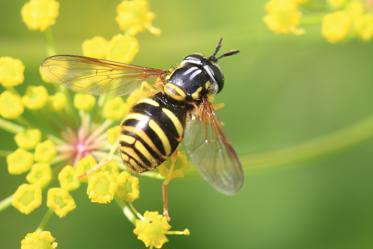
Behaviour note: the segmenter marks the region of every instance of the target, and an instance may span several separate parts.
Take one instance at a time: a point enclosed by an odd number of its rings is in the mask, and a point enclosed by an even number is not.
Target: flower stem
[[[301,21],[301,25],[311,25],[320,24],[322,21],[324,15],[310,15],[312,16],[307,16],[302,18]]]
[[[125,203],[126,202],[124,202],[118,198],[115,198],[115,199],[117,203],[121,209],[123,213],[130,222],[134,225],[135,225],[136,217],[134,213],[132,211]]]
[[[2,129],[15,134],[20,132],[24,130],[25,129],[21,126],[10,121],[0,118],[0,129]]]
[[[0,157],[5,157],[12,152],[10,151],[4,150],[0,150]]]
[[[52,218],[53,212],[51,209],[48,209],[48,210],[43,217],[39,225],[36,230],[37,231],[43,231],[50,220],[51,216]]]
[[[241,156],[242,163],[246,168],[255,169],[260,169],[289,164],[306,160],[329,154],[345,148],[359,143],[373,137],[373,116],[371,116],[350,126],[333,132],[332,133],[320,136],[300,144],[286,148],[265,152],[245,155]]]
[[[54,45],[54,41],[52,29],[50,28],[44,32],[45,36],[46,43],[47,55],[50,56],[54,55],[56,54],[56,50]]]
[[[13,195],[10,195],[10,196],[0,201],[0,212],[4,210],[10,206],[12,202],[12,199]]]
[[[165,234],[170,235],[190,235],[190,231],[187,229],[182,230],[184,231],[169,231]]]

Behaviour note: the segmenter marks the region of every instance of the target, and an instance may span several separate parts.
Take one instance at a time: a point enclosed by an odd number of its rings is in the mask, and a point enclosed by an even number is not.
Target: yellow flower
[[[107,134],[106,132],[108,142],[112,145],[114,145],[117,140],[119,136],[121,131],[121,127],[120,126],[116,126],[114,127],[113,127],[107,130]]]
[[[75,168],[69,165],[67,165],[62,169],[58,175],[58,179],[61,187],[66,190],[69,191],[75,190],[75,189],[79,188],[80,184],[77,173]]]
[[[96,36],[92,38],[84,41],[82,45],[83,56],[84,55],[85,56],[97,58],[105,58],[106,56],[107,51],[109,43],[105,38],[98,36]]]
[[[108,162],[99,169],[102,171],[107,172],[111,175],[115,177],[117,177],[119,173],[119,165],[117,161],[112,160]]]
[[[54,25],[59,13],[59,3],[54,0],[31,0],[24,4],[21,10],[21,13],[23,21],[30,30],[44,31],[51,26]]]
[[[14,86],[22,84],[22,83],[24,79],[24,70],[25,68],[23,63],[19,60],[14,58],[8,57],[0,57],[0,84],[1,84],[5,87],[14,87]]]
[[[96,100],[94,96],[87,94],[77,93],[79,94],[75,94],[74,99],[74,106],[79,110],[85,111],[87,112],[91,110],[94,107]]]
[[[15,141],[18,146],[23,149],[28,150],[34,149],[36,145],[40,142],[41,138],[42,135],[40,130],[38,129],[28,129],[21,132],[17,133],[15,137]]]
[[[17,150],[9,154],[6,159],[8,167],[8,172],[11,174],[16,175],[24,173],[28,171],[31,167],[33,163],[33,154],[23,149],[17,149]]]
[[[117,15],[116,20],[121,30],[127,32],[132,35],[136,35],[138,32],[142,32],[146,29],[155,35],[160,35],[160,29],[153,27],[152,23],[155,17],[154,13],[149,10],[149,5],[147,0],[132,0],[134,1],[123,0],[117,7]]]
[[[300,22],[302,15],[298,8],[298,4],[290,0],[271,0],[265,5],[267,14],[263,19],[269,30],[275,33],[282,34],[289,34],[291,33],[297,35],[303,34],[303,30],[299,28]]]
[[[322,22],[322,33],[325,38],[331,43],[334,43],[339,42],[345,39],[348,35],[352,24],[350,15],[344,11],[338,11],[325,15]]]
[[[179,151],[177,155],[174,167],[170,176],[170,179],[180,178],[184,177],[184,172],[186,168],[190,166],[190,164],[188,158],[186,154],[180,151]],[[170,172],[170,168],[172,163],[171,160],[166,160],[166,162],[162,163],[159,168],[159,171],[161,175],[165,177],[165,178],[169,176]]]
[[[75,165],[77,176],[78,174],[78,177],[84,174],[89,170],[94,167],[97,163],[94,157],[90,155],[88,155],[78,161]],[[83,179],[83,181],[86,181],[86,179]]]
[[[50,96],[49,100],[52,108],[57,111],[61,110],[65,107],[67,103],[67,99],[65,94],[61,92],[58,92],[51,96]]]
[[[115,193],[117,189],[117,185],[115,179],[115,177],[108,172],[104,171],[102,171],[91,175],[88,177],[88,181],[87,194],[91,202],[99,203],[106,204],[104,203],[109,203],[113,200]]]
[[[310,1],[308,0],[292,0],[294,3],[302,5],[301,4],[309,3],[308,2]]]
[[[47,104],[48,98],[48,93],[45,87],[43,86],[29,86],[26,91],[26,93],[23,97],[22,99],[25,106],[26,107],[31,110],[37,110],[42,108]]]
[[[143,241],[146,247],[152,247],[161,248],[163,244],[167,242],[168,240],[166,236],[167,233],[171,227],[168,222],[167,218],[157,212],[152,212],[146,211],[144,215],[144,220],[136,220],[134,232],[139,240]]]
[[[364,41],[368,41],[372,39],[373,37],[373,14],[369,13],[368,13],[358,17],[355,22],[355,30],[360,39]]]
[[[116,120],[122,120],[129,110],[128,105],[124,102],[122,98],[119,96],[109,100],[104,104],[103,109],[103,116],[105,119]]]
[[[150,85],[145,81],[141,83],[141,87],[138,88],[133,91],[128,97],[126,101],[126,102],[129,107],[130,108],[143,98],[149,97],[151,95],[151,91],[148,89],[150,89],[153,87]]]
[[[349,0],[327,0],[328,5],[333,8],[340,8],[344,6],[345,6],[348,1]]]
[[[365,11],[365,7],[362,1],[358,0],[352,0],[346,5],[345,10],[352,18],[355,18],[362,15],[364,12]]]
[[[136,38],[131,36],[119,34],[113,37],[110,42],[108,48],[106,59],[125,63],[131,63],[134,58],[138,52],[139,50],[139,44]]]
[[[45,140],[45,141],[38,144],[37,145],[35,149],[35,153],[34,155],[35,161],[39,162],[43,162],[48,163],[52,162],[52,161],[56,155],[56,147],[54,143],[53,142],[49,140]]]
[[[137,177],[130,175],[128,172],[122,171],[117,178],[118,187],[117,191],[117,195],[122,201],[131,202],[139,198],[139,193],[140,195],[139,188],[139,181]]]
[[[41,205],[42,201],[42,192],[41,187],[37,185],[27,184],[23,184],[18,187],[18,188],[14,194],[12,200],[12,205],[19,211],[24,214],[28,214],[39,207]]]
[[[24,113],[24,108],[21,97],[9,91],[4,91],[0,96],[0,115],[5,118],[10,119],[15,119],[22,115],[23,111]]]
[[[52,177],[52,171],[50,165],[46,163],[36,163],[32,166],[31,170],[26,177],[27,181],[31,183],[32,184],[36,184],[40,186],[41,187],[45,187],[51,181]]]
[[[65,189],[59,188],[52,188],[48,190],[47,199],[47,206],[55,212],[57,216],[61,218],[65,216],[70,212],[76,208],[76,205],[74,200],[72,196]]]
[[[25,238],[21,241],[21,249],[56,249],[57,247],[57,242],[55,242],[55,238],[53,237],[49,231],[36,231],[32,233],[28,233]]]

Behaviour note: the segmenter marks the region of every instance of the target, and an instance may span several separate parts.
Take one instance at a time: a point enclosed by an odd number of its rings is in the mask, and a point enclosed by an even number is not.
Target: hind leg
[[[163,182],[162,187],[162,192],[163,210],[163,215],[169,220],[171,220],[169,213],[168,204],[168,186],[171,180],[173,171],[175,166],[177,155],[178,152],[175,152],[171,157],[169,160],[171,161],[171,165],[168,173],[166,177]]]

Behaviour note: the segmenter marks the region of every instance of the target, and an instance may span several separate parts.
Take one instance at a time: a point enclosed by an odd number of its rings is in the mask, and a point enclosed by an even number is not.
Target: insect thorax
[[[191,103],[198,103],[205,97],[211,94],[215,94],[221,90],[224,81],[223,76],[218,65],[212,62],[200,55],[190,55],[185,57],[178,68],[171,72],[167,79],[164,89],[165,94],[171,98],[179,101]]]

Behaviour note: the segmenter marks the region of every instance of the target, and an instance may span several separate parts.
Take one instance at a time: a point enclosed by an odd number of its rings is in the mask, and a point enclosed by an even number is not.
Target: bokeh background
[[[319,27],[308,29],[305,37],[277,36],[268,32],[263,23],[264,1],[231,0],[201,1],[196,0],[182,1],[151,1],[151,8],[158,15],[154,25],[162,29],[162,35],[158,38],[146,33],[140,35],[140,52],[134,64],[165,68],[175,65],[187,54],[193,52],[211,53],[220,35],[224,38],[223,50],[238,48],[242,52],[237,56],[224,59],[220,63],[225,73],[226,87],[217,99],[227,105],[219,113],[232,142],[241,156],[288,147],[348,126],[372,114],[373,110],[373,44],[351,41],[332,46],[320,37]],[[191,236],[170,237],[170,242],[163,248],[250,248],[254,249],[325,248],[341,249],[373,247],[373,140],[366,141],[325,156],[283,165],[251,169],[250,164],[245,164],[246,181],[244,187],[236,196],[228,197],[215,192],[197,175],[172,182],[170,188],[170,207],[173,229],[190,228]],[[143,244],[134,237],[132,225],[124,218],[116,204],[106,205],[90,204],[82,187],[76,195],[78,205],[76,210],[62,220],[54,216],[48,226],[59,242],[59,248],[144,248]],[[81,42],[98,34],[109,38],[119,31],[114,19],[117,0],[63,0],[61,4],[60,15],[54,28],[58,53],[81,54]],[[1,0],[0,5],[0,56],[9,55],[22,60],[26,66],[26,83],[39,81],[38,65],[46,55],[43,37],[40,33],[28,31],[22,22],[19,13],[24,1],[18,0],[7,1]],[[11,207],[0,214],[0,248],[19,248],[20,240],[38,224],[45,211],[45,206],[26,217]],[[161,182],[149,179],[141,179],[141,199],[136,202],[140,210],[161,210]],[[6,171],[5,159],[0,158],[0,199],[14,192],[16,186],[23,181],[23,177],[10,177]],[[0,148],[8,148],[16,145],[3,143],[12,140],[10,134],[0,131]]]

